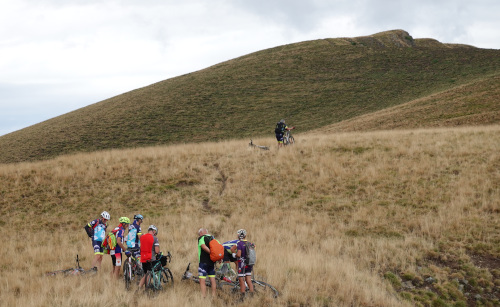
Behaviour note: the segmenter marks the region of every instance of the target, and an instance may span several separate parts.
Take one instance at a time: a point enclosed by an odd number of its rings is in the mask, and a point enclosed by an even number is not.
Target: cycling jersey
[[[246,245],[245,245],[247,240],[239,240],[237,244],[237,250],[240,251],[241,251],[240,259],[244,260],[246,256]]]
[[[122,244],[124,244],[124,232],[125,232],[124,228],[123,228],[120,223],[120,226],[116,227],[113,231],[115,232],[116,230],[116,234],[115,235],[118,243],[118,238],[122,238],[121,239]],[[122,251],[121,247],[117,244],[115,248],[114,253],[117,254],[121,253]]]
[[[250,276],[253,268],[253,265],[247,265],[245,264],[246,250],[246,240],[242,240],[237,242],[237,250],[242,252],[241,253],[240,258],[238,258],[238,275],[239,277]]]
[[[229,250],[233,247],[232,246],[236,245],[236,244],[240,241],[236,239],[234,240],[228,241],[222,244],[224,247],[224,249]]]
[[[101,220],[103,219],[98,219],[91,221],[88,225],[92,230],[93,228],[93,238],[92,236],[93,241],[100,241],[100,242],[104,241],[107,225]]]
[[[127,236],[126,243],[129,248],[133,248],[141,246],[140,245],[139,237],[138,237],[141,233],[141,229],[140,225],[137,224],[137,220],[133,220],[135,221],[133,223],[129,225],[129,231]]]
[[[155,259],[156,258],[155,249],[154,251],[155,246],[159,246],[159,242],[156,236],[154,236],[149,233],[145,233],[147,234],[142,235],[140,239],[141,244],[140,245],[141,262],[144,263]]]
[[[210,259],[210,253],[208,253],[201,248],[201,247],[204,243],[208,248],[210,240],[211,242],[212,236],[208,234],[205,235],[201,236],[198,239],[198,247],[199,263],[205,263],[209,264],[214,262]]]

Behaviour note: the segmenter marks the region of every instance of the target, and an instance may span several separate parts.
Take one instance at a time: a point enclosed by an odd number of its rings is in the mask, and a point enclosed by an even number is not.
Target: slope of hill
[[[500,51],[474,48],[470,46],[442,44],[432,39],[414,39],[405,31],[395,30],[364,37],[350,38],[324,39],[281,46],[257,52],[215,65],[206,69],[153,84],[103,101],[4,136],[0,137],[0,163],[45,159],[67,153],[149,145],[207,141],[262,136],[272,134],[275,122],[284,117],[303,132],[401,104],[483,78],[500,72]]]
[[[332,132],[366,131],[377,130],[404,129],[463,126],[487,125],[500,123],[500,75],[485,78],[438,93],[403,104],[336,123],[310,132],[315,133],[319,131]]]

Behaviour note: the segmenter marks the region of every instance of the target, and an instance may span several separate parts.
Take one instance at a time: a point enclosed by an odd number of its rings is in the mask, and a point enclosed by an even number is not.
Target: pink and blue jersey
[[[104,241],[107,226],[101,219],[97,219],[92,221],[87,225],[92,229],[93,229],[93,238],[92,236],[93,241],[97,241],[100,242]]]
[[[129,225],[129,230],[126,241],[127,246],[130,248],[140,247],[140,243],[138,235],[141,234],[141,229],[140,225],[137,224],[137,220],[133,220],[135,221],[133,223]]]

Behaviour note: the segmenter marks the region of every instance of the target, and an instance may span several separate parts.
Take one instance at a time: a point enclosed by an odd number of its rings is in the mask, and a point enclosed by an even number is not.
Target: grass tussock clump
[[[196,232],[202,225],[222,241],[233,239],[238,228],[245,228],[257,247],[258,259],[254,274],[278,288],[281,295],[275,302],[259,295],[247,300],[248,305],[319,306],[385,306],[495,304],[499,301],[500,215],[500,127],[491,127],[314,135],[296,135],[297,144],[292,147],[264,151],[248,147],[246,140],[98,152],[68,156],[36,163],[23,163],[0,166],[0,213],[4,218],[0,230],[9,237],[0,253],[0,299],[4,305],[77,305],[86,306],[127,304],[188,306],[206,304],[217,306],[232,304],[234,297],[225,295],[209,302],[201,300],[198,285],[180,282],[180,278],[188,262],[197,265]],[[74,266],[74,258],[78,253],[83,268],[89,268],[93,257],[90,242],[83,230],[85,224],[105,209],[111,213],[110,227],[117,226],[119,216],[145,215],[144,225],[157,224],[162,251],[171,251],[175,286],[154,299],[126,292],[122,283],[110,280],[111,260],[106,255],[98,278],[80,277],[45,277],[43,273]],[[269,137],[255,142],[271,146],[275,141]]]

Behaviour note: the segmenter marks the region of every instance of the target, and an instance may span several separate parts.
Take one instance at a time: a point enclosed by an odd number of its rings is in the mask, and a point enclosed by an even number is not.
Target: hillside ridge
[[[69,153],[192,142],[215,141],[271,135],[276,121],[285,118],[303,132],[308,131],[395,106],[440,92],[500,72],[500,51],[475,48],[470,46],[443,44],[431,39],[415,39],[405,30],[393,30],[362,37],[321,39],[280,46],[252,53],[191,73],[158,82],[102,101],[0,137],[0,163],[43,160]]]
[[[460,126],[492,125],[500,123],[500,73],[483,78],[440,92],[405,103],[368,114],[363,115],[311,131],[311,133],[326,132],[352,132],[401,129],[407,130],[411,129]]]

